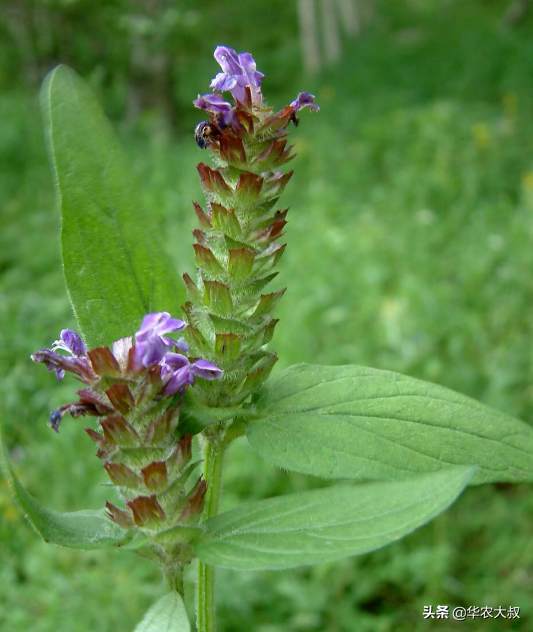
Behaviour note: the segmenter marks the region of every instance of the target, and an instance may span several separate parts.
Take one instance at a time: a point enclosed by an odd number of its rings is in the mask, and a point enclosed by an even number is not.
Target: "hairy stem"
[[[203,472],[207,485],[207,491],[203,515],[204,520],[215,515],[218,509],[221,482],[222,466],[225,446],[218,437],[206,437],[204,448],[204,463]],[[197,592],[197,632],[215,632],[214,572],[214,568],[205,564],[199,560],[198,565]]]
[[[184,596],[183,575],[183,568],[181,565],[177,565],[170,569],[166,569],[164,573],[169,589],[178,593],[183,597]]]

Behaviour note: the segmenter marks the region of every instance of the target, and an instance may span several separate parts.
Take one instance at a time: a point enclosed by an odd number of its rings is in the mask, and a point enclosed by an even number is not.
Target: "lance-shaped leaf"
[[[397,479],[417,473],[437,471],[446,465],[477,465],[478,470],[473,480],[475,484],[497,481],[514,482],[533,480],[533,428],[527,424],[495,410],[472,399],[440,386],[392,372],[357,366],[316,366],[303,364],[291,367],[262,388],[256,403],[259,418],[250,422],[246,433],[251,444],[266,460],[283,468],[329,478]]]
[[[135,331],[146,312],[167,311],[176,315],[184,297],[171,261],[163,250],[159,233],[150,214],[143,209],[126,160],[117,138],[90,88],[73,70],[60,65],[47,76],[42,91],[42,105],[49,142],[49,151],[61,204],[61,241],[65,278],[71,302],[84,338],[89,347],[105,344]]]
[[[251,503],[221,514],[202,523],[203,532],[195,546],[196,551],[201,560],[210,565],[246,570],[279,569],[318,563],[370,552],[399,539],[426,523],[448,507],[462,491],[472,477],[474,468],[457,467],[444,469],[440,472],[417,476],[405,481],[333,486],[329,488],[292,494]]]
[[[142,620],[136,627],[134,632],[190,632],[190,625],[182,598],[177,592],[169,592],[158,600],[148,611]]]
[[[13,495],[33,528],[46,542],[66,547],[78,549],[95,549],[112,546],[123,546],[132,539],[125,532],[115,524],[100,510],[88,510],[63,513],[49,510],[27,492],[16,476],[10,462],[5,446],[0,445],[2,469],[10,485]]]

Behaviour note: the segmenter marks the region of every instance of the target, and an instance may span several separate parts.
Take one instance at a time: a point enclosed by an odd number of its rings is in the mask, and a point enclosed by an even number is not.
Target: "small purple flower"
[[[290,107],[292,107],[296,113],[305,107],[309,107],[313,111],[319,111],[320,107],[314,103],[315,96],[307,92],[302,92],[297,95],[295,100],[290,103]]]
[[[77,332],[67,329],[63,329],[60,333],[60,337],[52,344],[51,349],[43,349],[31,356],[32,360],[39,362],[43,362],[51,372],[55,372],[57,379],[61,381],[65,374],[65,370],[69,370],[78,374],[87,373],[84,369],[85,365],[89,366],[86,356],[87,350],[85,344]],[[68,356],[63,356],[57,353],[55,353],[59,350],[68,352]],[[82,358],[82,361],[78,361],[77,358]]]
[[[221,95],[214,93],[209,93],[204,95],[198,95],[198,98],[192,103],[198,108],[210,112],[214,114],[220,127],[224,128],[231,124],[233,117],[233,109],[230,103],[224,100],[224,99]]]
[[[211,82],[210,87],[222,91],[230,91],[235,100],[245,103],[246,95],[245,87],[249,85],[253,104],[259,104],[263,101],[260,88],[264,74],[256,70],[256,64],[251,54],[247,52],[237,54],[234,49],[224,46],[219,46],[215,49],[214,56],[220,65],[223,72],[217,74]]]
[[[203,359],[199,359],[192,363],[183,355],[175,353],[167,353],[161,365],[161,375],[163,380],[167,380],[162,392],[162,397],[169,397],[180,391],[184,390],[188,386],[194,384],[195,377],[200,377],[207,380],[214,380],[220,378],[224,372],[219,367]]]
[[[49,349],[42,349],[31,355],[31,359],[36,362],[42,362],[50,372],[55,372],[58,380],[62,380],[66,371],[73,373],[79,377],[84,383],[91,384],[98,381],[98,377],[95,373],[87,356],[67,356],[59,354]]]
[[[148,313],[144,318],[140,328],[135,334],[135,350],[136,358],[146,367],[163,359],[166,353],[176,344],[182,349],[184,340],[177,341],[171,338],[166,337],[165,334],[182,331],[187,325],[184,321],[172,318],[168,312]]]
[[[87,351],[85,344],[77,332],[67,329],[63,329],[60,333],[60,338],[54,342],[51,348],[53,351],[62,350],[66,351],[70,354],[78,357],[85,356]]]

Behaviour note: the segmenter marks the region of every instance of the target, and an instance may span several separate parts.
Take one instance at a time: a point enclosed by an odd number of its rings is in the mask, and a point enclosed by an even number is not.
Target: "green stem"
[[[221,484],[222,465],[225,445],[218,437],[205,437],[203,474],[207,484],[207,491],[203,515],[204,520],[217,514]],[[214,568],[198,560],[197,596],[197,632],[215,632]]]
[[[184,596],[183,573],[183,568],[181,565],[177,565],[171,568],[166,569],[164,573],[168,586],[171,591],[175,591],[183,597]]]

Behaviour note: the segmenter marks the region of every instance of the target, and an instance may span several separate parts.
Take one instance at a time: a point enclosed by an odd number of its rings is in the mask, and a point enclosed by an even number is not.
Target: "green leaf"
[[[161,598],[151,607],[142,620],[136,627],[134,632],[190,632],[190,625],[182,598],[177,592],[169,592]]]
[[[398,479],[417,473],[437,471],[446,465],[475,465],[479,468],[472,483],[533,481],[533,427],[455,392],[436,385],[392,372],[357,366],[326,367],[301,364],[291,367],[263,387],[255,403],[258,418],[248,422],[247,433],[250,443],[267,461],[283,468],[328,478]]]
[[[99,510],[89,510],[65,513],[58,512],[47,509],[28,493],[17,478],[10,463],[6,448],[1,444],[2,456],[1,465],[16,500],[32,526],[46,542],[66,547],[80,549],[94,549],[112,546],[127,546],[132,539]]]
[[[457,467],[445,469],[440,472],[417,476],[405,481],[347,485],[340,485],[314,491],[303,492],[255,502],[221,514],[202,523],[205,531],[195,548],[198,555],[206,564],[244,570],[279,569],[317,563],[370,552],[401,538],[432,519],[450,505],[467,485],[473,474],[475,468]]]
[[[150,213],[145,211],[140,204],[141,197],[134,183],[127,161],[117,138],[89,86],[72,70],[65,66],[59,66],[48,75],[42,89],[42,105],[49,143],[49,152],[61,205],[61,237],[64,271],[69,296],[81,331],[88,346],[98,346],[131,334],[137,329],[144,314],[154,311],[167,311],[174,315],[178,314],[185,296],[169,258],[165,252]]]

